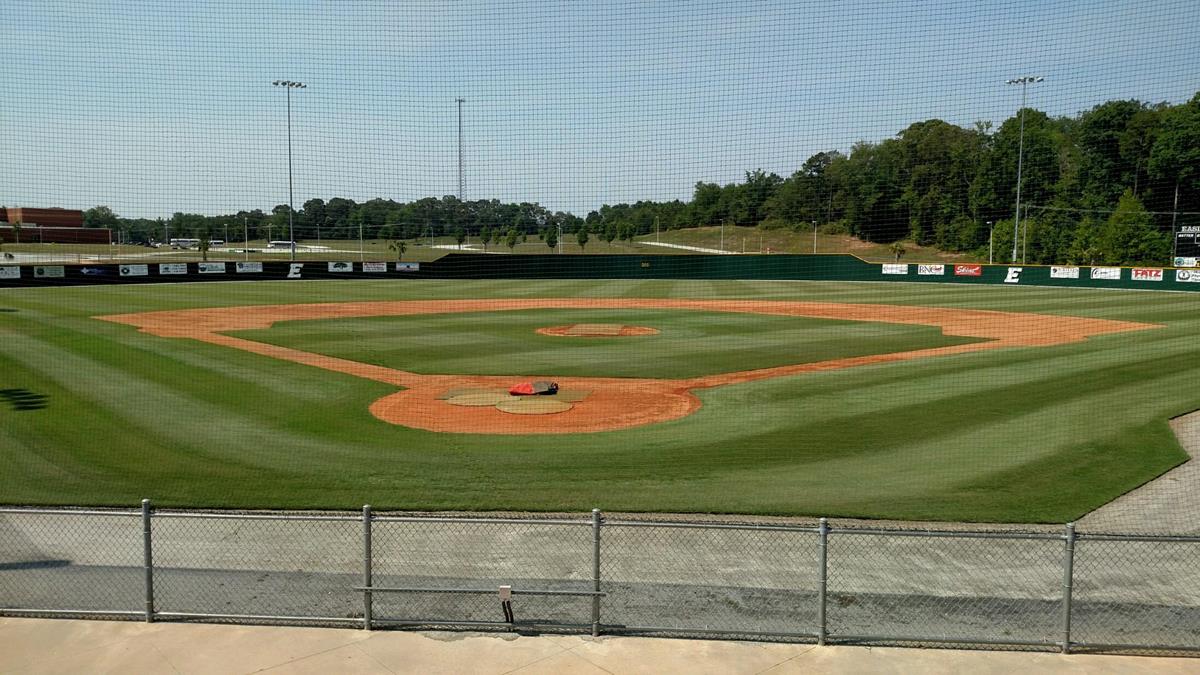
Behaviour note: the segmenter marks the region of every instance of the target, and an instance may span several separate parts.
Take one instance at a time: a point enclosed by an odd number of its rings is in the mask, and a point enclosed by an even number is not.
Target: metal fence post
[[[364,556],[363,561],[363,582],[364,590],[363,601],[364,605],[363,626],[364,630],[372,630],[372,558],[373,554],[372,543],[372,512],[370,504],[363,506],[362,512]]]
[[[819,526],[818,530],[819,536],[818,546],[819,560],[818,597],[818,645],[825,646],[827,634],[827,620],[826,616],[827,604],[827,548],[829,527],[826,518],[822,517],[819,521]]]
[[[1062,619],[1062,639],[1061,652],[1065,654],[1069,653],[1071,642],[1071,620],[1072,602],[1074,546],[1076,537],[1075,530],[1075,523],[1066,523],[1065,534],[1063,592]]]
[[[601,584],[601,528],[602,518],[600,509],[592,509],[592,518],[593,558],[593,591],[598,594],[592,596],[592,636],[597,637],[600,633],[600,607],[601,599],[599,595]]]
[[[145,606],[144,610],[146,623],[153,622],[154,614],[154,591],[153,568],[152,539],[151,519],[152,517],[151,502],[148,498],[141,501],[143,534],[144,574],[145,590]]]

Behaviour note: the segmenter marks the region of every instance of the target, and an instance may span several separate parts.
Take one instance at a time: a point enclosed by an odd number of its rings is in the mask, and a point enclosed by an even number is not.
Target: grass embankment
[[[1167,418],[1200,408],[1200,358],[1194,344],[1200,329],[1200,301],[1184,294],[889,284],[709,281],[429,282],[410,280],[96,287],[0,291],[0,387],[11,394],[0,402],[0,502],[24,504],[134,505],[142,496],[173,506],[354,508],[368,502],[380,508],[681,511],[992,521],[1059,522],[1072,519],[1165,471],[1185,458],[1166,425]],[[395,390],[388,385],[184,339],[166,339],[89,317],[102,314],[192,307],[357,300],[530,297],[693,297],[889,303],[1039,312],[1161,323],[1165,328],[1107,336],[1058,347],[1007,349],[752,382],[700,391],[703,408],[686,418],[642,428],[592,434],[528,437],[430,433],[386,424],[368,414],[369,403]],[[347,324],[345,337],[374,344],[381,359],[412,365],[406,343],[437,367],[477,368],[508,373],[521,357],[513,335],[483,323],[491,338],[434,333],[443,353],[405,333],[415,324],[383,322],[370,329]],[[726,338],[695,341],[696,360],[727,368],[711,345],[752,344],[755,358],[772,361],[772,338],[737,333],[760,324],[760,317],[741,317]],[[851,331],[805,322],[775,346],[782,353],[807,330],[850,338]],[[644,368],[677,356],[655,352],[640,357]],[[671,322],[704,319],[679,313]]]

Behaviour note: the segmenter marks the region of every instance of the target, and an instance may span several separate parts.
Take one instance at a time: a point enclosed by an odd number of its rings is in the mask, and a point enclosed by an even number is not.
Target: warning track
[[[702,404],[692,391],[770,378],[1012,347],[1046,346],[1078,342],[1092,336],[1156,328],[1153,324],[1076,317],[964,309],[862,304],[771,301],[597,298],[544,298],[536,299],[360,302],[224,307],[99,316],[95,318],[136,327],[142,332],[163,337],[193,339],[398,386],[404,389],[373,402],[369,409],[375,417],[393,424],[439,432],[498,434],[550,434],[594,432],[628,428],[681,418],[697,410]],[[947,335],[978,338],[986,341],[944,347],[846,358],[682,379],[563,377],[544,374],[565,389],[589,390],[591,394],[568,411],[551,415],[515,416],[492,407],[465,408],[448,404],[442,394],[452,388],[505,388],[515,379],[530,379],[530,375],[490,376],[419,374],[237,338],[226,332],[267,328],[281,321],[538,309],[675,309],[937,326]]]

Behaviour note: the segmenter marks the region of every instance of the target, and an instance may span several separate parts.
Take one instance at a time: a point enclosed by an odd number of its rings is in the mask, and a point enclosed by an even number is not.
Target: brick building
[[[8,207],[0,209],[0,242],[43,243],[74,243],[107,244],[112,242],[110,229],[83,228],[83,211],[58,208],[40,208]]]

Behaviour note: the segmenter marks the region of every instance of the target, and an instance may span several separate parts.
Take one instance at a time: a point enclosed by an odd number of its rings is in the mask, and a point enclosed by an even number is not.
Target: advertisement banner
[[[945,275],[945,266],[941,264],[922,264],[918,266],[918,275]]]
[[[1092,267],[1090,274],[1090,278],[1094,280],[1120,280],[1121,276],[1121,268],[1117,267]]]
[[[244,261],[235,263],[235,269],[237,273],[263,273],[263,262],[254,262]]]
[[[1023,271],[1023,267],[1009,267],[1003,283],[1011,283],[1015,284],[1020,282],[1020,276]]]
[[[396,271],[406,272],[413,271],[419,271],[420,267],[419,268],[420,263],[416,262],[396,262]]]
[[[1200,271],[1194,270],[1176,270],[1175,275],[1176,282],[1196,283],[1200,283]]]
[[[0,279],[20,279],[20,267],[14,266],[5,266],[0,268]]]
[[[1192,257],[1175,257],[1174,259],[1173,266],[1178,267],[1194,268],[1198,266],[1198,258]]]
[[[387,262],[362,262],[362,271],[366,273],[387,273]]]
[[[347,262],[328,262],[328,271],[334,273],[340,273],[353,272],[353,263]]]
[[[889,275],[907,275],[909,272],[909,264],[882,264],[882,274]]]
[[[198,271],[203,274],[211,274],[218,273],[222,274],[226,272],[226,263],[222,262],[202,262],[198,264]]]
[[[1080,267],[1065,267],[1051,266],[1050,277],[1054,279],[1079,279],[1080,273]]]
[[[966,264],[968,265],[954,265],[954,272],[955,276],[967,276],[978,277],[982,275],[982,265]]]
[[[1135,268],[1131,270],[1131,280],[1138,281],[1146,281],[1159,282],[1163,281],[1163,269]]]
[[[122,265],[119,269],[119,273],[121,277],[138,276],[147,276],[149,273],[149,266],[146,264],[133,264],[129,265]]]
[[[302,278],[302,271],[304,264],[302,263],[290,263],[286,278],[293,279],[297,279]]]
[[[65,276],[65,266],[38,266],[34,268],[34,276],[37,278],[61,278]]]
[[[187,267],[186,263],[164,263],[158,265],[158,271],[159,275],[187,275]]]

